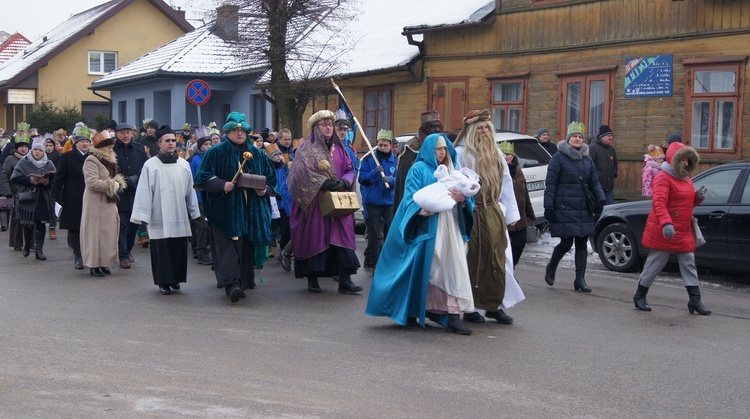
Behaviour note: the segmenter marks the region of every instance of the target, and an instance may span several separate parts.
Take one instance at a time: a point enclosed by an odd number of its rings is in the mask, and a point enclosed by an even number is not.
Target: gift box
[[[328,191],[321,196],[320,197],[319,202],[322,215],[326,217],[334,217],[345,216],[353,213],[360,209],[359,201],[355,192],[336,192]]]

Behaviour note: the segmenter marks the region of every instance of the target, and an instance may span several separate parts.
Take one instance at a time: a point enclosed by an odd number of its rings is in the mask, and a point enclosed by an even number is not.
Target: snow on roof
[[[344,7],[350,7],[355,18],[341,30],[338,35],[341,39],[353,41],[353,46],[343,51],[338,50],[335,42],[330,46],[332,51],[328,54],[340,63],[334,74],[340,75],[353,74],[387,69],[407,65],[419,55],[418,47],[409,44],[403,33],[408,28],[449,26],[477,22],[494,12],[495,0],[412,0],[407,2],[402,0],[361,0],[363,1],[346,3]],[[315,31],[303,44],[311,50],[330,43],[329,34]],[[288,71],[295,76],[306,73],[305,69],[295,67],[300,63],[290,62]],[[270,72],[265,74],[259,82],[263,83],[270,79]]]
[[[301,55],[288,59],[288,70],[293,80],[332,70],[336,74],[349,74],[403,66],[410,63],[419,53],[418,48],[408,43],[402,33],[408,25],[454,25],[480,20],[494,11],[494,1],[482,0],[465,0],[460,3],[453,0],[414,0],[407,2],[400,0],[362,0],[345,3],[355,17],[336,33],[316,28],[301,44]],[[232,75],[267,69],[269,65],[263,61],[246,62],[235,54],[226,53],[235,49],[234,44],[221,38],[214,33],[215,22],[211,22],[119,68],[95,81],[91,87],[99,89],[113,85],[160,75]],[[334,70],[320,62],[333,61],[338,65]],[[269,71],[258,82],[270,80]],[[312,63],[315,58],[323,59]],[[290,40],[297,35],[290,34]]]
[[[24,53],[16,55],[11,59],[0,65],[0,85],[6,84],[13,78],[34,65],[39,61],[45,59],[47,55],[93,23],[102,15],[116,6],[122,0],[114,0],[105,3],[71,17],[61,24],[54,28],[42,37],[33,42],[26,47]]]
[[[0,64],[7,61],[20,52],[27,46],[31,43],[28,39],[19,33],[15,33],[4,40],[0,46]]]

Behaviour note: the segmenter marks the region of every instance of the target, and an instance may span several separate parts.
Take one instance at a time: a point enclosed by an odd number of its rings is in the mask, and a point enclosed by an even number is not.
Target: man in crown
[[[195,176],[196,186],[201,189],[201,199],[207,219],[210,224],[214,271],[218,286],[224,289],[231,302],[235,303],[246,296],[244,291],[255,287],[253,265],[257,248],[263,248],[271,243],[271,209],[268,195],[277,185],[276,175],[265,153],[248,142],[248,135],[252,129],[241,112],[230,112],[223,128],[227,140],[209,148],[206,152]],[[266,186],[265,190],[253,189],[246,189],[236,186],[236,177],[240,172],[266,176]]]

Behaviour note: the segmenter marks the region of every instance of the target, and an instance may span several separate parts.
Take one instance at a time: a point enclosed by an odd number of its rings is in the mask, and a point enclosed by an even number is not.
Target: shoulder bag
[[[693,217],[692,220],[692,228],[694,237],[695,245],[696,248],[703,246],[706,242],[699,227],[697,218]]]

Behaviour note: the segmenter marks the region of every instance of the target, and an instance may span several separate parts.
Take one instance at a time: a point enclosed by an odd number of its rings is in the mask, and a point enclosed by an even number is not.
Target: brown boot
[[[56,231],[55,227],[50,227],[49,230],[49,236],[50,240],[54,240],[57,238]]]

